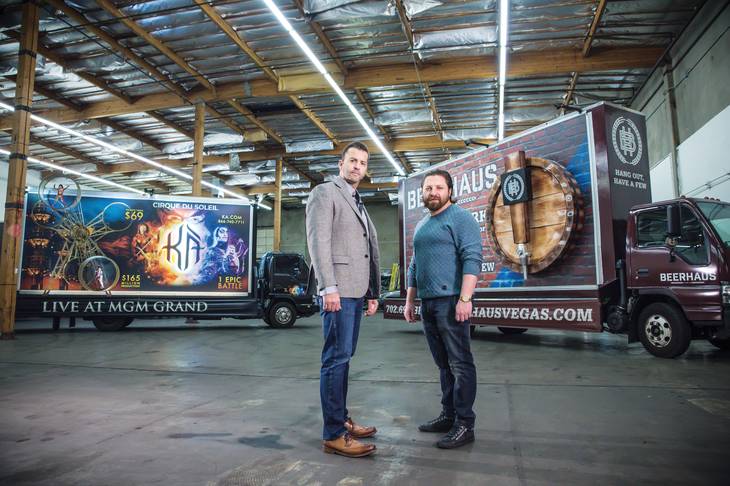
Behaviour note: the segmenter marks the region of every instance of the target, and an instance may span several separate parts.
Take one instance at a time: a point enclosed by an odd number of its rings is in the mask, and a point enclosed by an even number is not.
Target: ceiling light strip
[[[96,182],[139,194],[146,194],[144,191],[127,186],[108,180],[103,179],[92,175],[83,173],[69,168],[58,165],[33,157],[29,157],[26,159],[30,162],[41,165],[48,168],[80,177]],[[0,148],[0,154],[6,155],[10,155],[9,151]]]
[[[509,16],[509,0],[500,0],[499,7],[499,77],[498,81],[499,89],[498,130],[498,140],[504,139],[504,129],[505,121],[504,117],[505,95],[505,88],[507,73],[507,44]]]
[[[187,180],[193,180],[193,176],[173,168],[168,167],[155,161],[118,147],[94,137],[81,133],[46,119],[32,113],[30,117],[34,120],[68,134],[85,140],[93,144],[107,149],[111,151],[145,163],[168,173]],[[251,203],[250,199],[235,192],[203,180],[202,185],[214,190],[222,192],[232,197]],[[0,101],[0,108],[13,112],[15,108]],[[260,207],[271,210],[271,208],[263,204],[259,204]]]
[[[384,145],[383,143],[363,118],[349,99],[327,71],[322,63],[298,33],[297,33],[278,7],[272,0],[263,0],[267,6],[279,22],[283,26],[316,68],[320,72],[365,130],[368,135],[382,153],[396,170],[399,175],[406,175],[402,167],[394,158]]]

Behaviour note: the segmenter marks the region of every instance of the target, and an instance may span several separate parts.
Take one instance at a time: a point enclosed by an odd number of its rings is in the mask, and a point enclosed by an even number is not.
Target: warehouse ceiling
[[[42,2],[33,113],[180,170],[191,172],[196,101],[206,101],[205,179],[212,183],[234,186],[247,195],[272,195],[276,160],[284,159],[284,204],[298,206],[311,186],[337,173],[338,152],[350,140],[368,141],[366,133],[262,1],[48,1]],[[420,170],[495,140],[497,133],[498,91],[498,4],[497,0],[464,1],[410,0],[275,0],[282,11],[406,172]],[[568,109],[605,101],[627,104],[704,1],[698,0],[511,0],[504,112],[506,135],[546,122]],[[156,194],[190,193],[190,183],[42,124],[32,126],[30,155],[139,189],[154,189]],[[15,92],[21,2],[0,1],[0,100],[12,105]],[[370,179],[363,190],[375,201],[394,198],[396,169],[371,143]],[[0,111],[0,148],[9,149],[12,114]]]

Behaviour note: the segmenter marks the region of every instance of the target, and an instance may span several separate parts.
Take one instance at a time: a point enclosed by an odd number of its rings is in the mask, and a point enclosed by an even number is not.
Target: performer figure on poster
[[[131,245],[133,260],[134,261],[145,266],[149,265],[151,262],[152,254],[154,249],[152,244],[154,239],[150,232],[149,227],[146,223],[140,223],[137,228],[137,231],[132,240]]]
[[[204,274],[211,278],[222,274],[229,275],[242,273],[244,270],[243,257],[248,253],[248,248],[244,241],[239,238],[235,244],[229,242],[230,233],[228,226],[219,226],[214,229],[212,243],[207,250],[203,267]]]
[[[57,204],[61,207],[65,207],[64,199],[63,199],[66,188],[63,184],[59,184],[56,186],[54,186],[55,191],[56,189],[56,194],[54,199],[53,202],[54,205]]]
[[[105,278],[103,266],[100,264],[96,264],[94,271],[94,282],[98,289],[99,290],[103,290],[105,287]]]

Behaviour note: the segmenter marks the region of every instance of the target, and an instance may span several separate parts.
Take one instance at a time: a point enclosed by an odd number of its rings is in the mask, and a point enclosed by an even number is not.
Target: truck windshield
[[[714,228],[718,235],[724,243],[726,247],[730,247],[730,204],[707,201],[696,202],[698,207]]]

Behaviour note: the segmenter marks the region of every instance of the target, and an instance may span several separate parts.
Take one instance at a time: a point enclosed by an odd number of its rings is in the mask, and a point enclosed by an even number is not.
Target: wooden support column
[[[274,234],[273,251],[280,251],[281,237],[281,213],[282,183],[283,161],[282,159],[278,159],[276,165],[275,193],[274,214]]]
[[[14,339],[16,295],[22,240],[21,230],[24,216],[24,196],[31,123],[30,112],[34,87],[39,18],[37,5],[31,2],[24,2],[22,9],[22,24],[19,51],[19,65],[16,85],[15,110],[12,120],[12,138],[6,197],[4,227],[0,263],[0,292],[1,332],[0,339]]]
[[[195,107],[195,121],[194,144],[193,174],[192,195],[198,197],[202,196],[203,157],[204,137],[204,131],[206,107],[204,101],[197,101]]]

